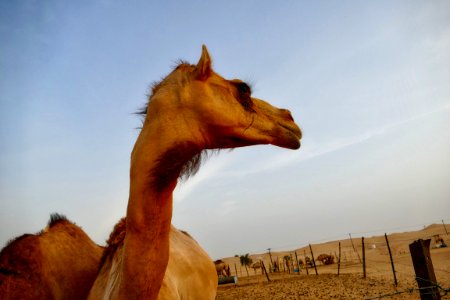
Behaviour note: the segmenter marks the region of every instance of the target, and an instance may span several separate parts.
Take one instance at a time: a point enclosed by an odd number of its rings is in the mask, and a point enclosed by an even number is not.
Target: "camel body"
[[[215,261],[214,261],[216,272],[218,276],[231,276],[230,270],[230,266],[228,264],[221,260],[217,260]]]
[[[120,264],[121,255],[118,256],[120,262],[114,262],[106,257],[101,261],[104,248],[97,245],[86,235],[82,229],[64,218],[53,221],[45,230],[38,234],[26,234],[14,240],[1,251],[0,258],[0,299],[22,299],[26,300],[51,299],[70,300],[88,299],[103,299],[105,286],[112,287],[111,278],[117,278],[112,275]],[[217,277],[213,263],[207,254],[192,237],[172,226],[170,233],[170,252],[169,261],[159,295],[157,299],[214,299],[217,282]],[[117,240],[107,242],[118,243],[113,245],[118,253],[122,252],[125,229],[116,227],[115,232],[111,234],[117,236]],[[124,218],[119,222],[120,226],[125,224]]]
[[[209,256],[200,246],[197,242],[183,232],[178,230],[172,226],[170,234],[170,252],[168,265],[161,289],[159,293],[158,299],[164,300],[175,299],[188,299],[209,300],[215,299],[218,279],[212,259]]]
[[[218,279],[213,262],[208,255],[191,236],[184,232],[179,230],[172,226],[170,232],[170,248],[169,261],[158,297],[161,300],[192,299],[207,300],[215,298]],[[116,226],[108,241],[108,246],[105,251],[102,266],[89,295],[89,300],[104,299],[108,299],[117,287],[119,282],[122,280],[120,270],[122,266],[123,248],[123,243],[126,231],[125,226],[125,219],[122,219]],[[152,269],[151,264],[147,268]]]
[[[98,273],[99,262],[103,252],[103,248],[95,244],[84,232],[81,228],[61,216],[53,217],[46,229],[38,234],[26,234],[9,243],[0,253],[0,299],[86,299],[93,283]]]

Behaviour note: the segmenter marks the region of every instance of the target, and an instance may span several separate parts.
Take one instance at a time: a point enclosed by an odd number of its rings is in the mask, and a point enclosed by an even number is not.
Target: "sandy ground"
[[[246,270],[239,263],[239,258],[232,257],[222,259],[230,265],[233,276],[238,274],[238,284],[219,285],[217,299],[420,299],[409,249],[409,244],[420,238],[424,239],[431,238],[434,247],[433,236],[438,233],[450,246],[450,236],[446,235],[442,224],[436,224],[419,231],[392,234],[388,236],[394,263],[398,285],[394,286],[394,278],[390,261],[389,254],[384,236],[380,236],[365,238],[366,272],[367,276],[363,279],[363,268],[359,260],[362,256],[362,247],[361,238],[353,239],[353,243],[358,253],[354,252],[350,239],[312,245],[315,258],[322,253],[333,254],[338,253],[338,245],[341,241],[341,257],[340,276],[337,275],[337,263],[325,266],[318,263],[317,270],[319,275],[315,275],[314,269],[308,269],[309,275],[306,275],[306,270],[302,268],[300,274],[289,273],[287,267],[276,273],[269,273],[270,283],[260,269],[248,269],[249,277]],[[432,248],[430,252],[438,284],[447,289],[450,289],[450,248]],[[287,255],[291,256],[295,266],[295,251],[299,259],[304,259],[305,254],[310,257],[309,246],[291,251],[279,252],[272,252],[272,260],[274,261]],[[251,255],[254,261],[262,260],[266,266],[270,266],[270,258],[268,253]],[[441,299],[450,299],[450,292]]]

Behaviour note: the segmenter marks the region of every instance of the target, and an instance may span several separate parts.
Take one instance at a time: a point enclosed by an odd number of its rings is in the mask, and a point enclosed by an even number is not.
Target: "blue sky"
[[[227,78],[240,78],[253,83],[254,95],[277,106],[289,108],[304,132],[301,150],[293,151],[267,146],[250,147],[214,155],[194,178],[178,186],[175,195],[173,224],[190,232],[214,258],[274,248],[292,247],[349,233],[373,233],[396,228],[407,228],[450,219],[450,1],[285,1],[275,4],[271,1],[229,1],[225,3],[202,1],[176,2],[136,1],[132,2],[106,1],[0,1],[0,233],[0,243],[4,244],[11,237],[43,228],[51,212],[62,212],[82,227],[97,242],[102,244],[117,220],[124,215],[128,196],[129,156],[141,122],[133,113],[145,103],[150,84],[167,74],[178,58],[194,63],[199,59],[202,44],[206,44],[213,58],[215,71]]]

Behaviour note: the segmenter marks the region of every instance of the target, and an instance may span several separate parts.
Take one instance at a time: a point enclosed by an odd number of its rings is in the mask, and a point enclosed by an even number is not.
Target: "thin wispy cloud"
[[[276,157],[262,166],[249,170],[240,170],[237,172],[231,172],[224,176],[247,176],[262,172],[266,172],[292,164],[298,163],[337,151],[365,142],[375,137],[384,135],[393,131],[400,127],[405,125],[411,122],[415,122],[422,119],[427,118],[434,114],[446,111],[450,109],[450,103],[445,105],[434,110],[419,114],[409,118],[388,124],[378,128],[371,129],[359,135],[348,137],[339,138],[331,141],[329,143],[308,146],[304,147],[303,151],[299,151],[284,153]]]
[[[236,168],[231,171],[224,171],[225,167],[234,162],[229,158],[224,158],[217,160],[210,164],[207,163],[199,174],[184,184],[178,186],[176,196],[176,201],[180,202],[187,198],[197,187],[207,181],[218,177],[223,178],[239,178],[269,172],[289,165],[296,164],[351,147],[365,142],[373,138],[387,134],[406,124],[427,118],[437,113],[441,113],[450,109],[450,103],[441,107],[418,115],[369,130],[359,135],[334,139],[324,144],[306,144],[298,151],[283,151],[283,154],[276,155],[271,160],[250,169],[246,169]]]

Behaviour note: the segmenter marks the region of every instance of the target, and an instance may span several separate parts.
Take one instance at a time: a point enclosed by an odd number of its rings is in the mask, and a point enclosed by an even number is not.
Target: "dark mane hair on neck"
[[[180,173],[180,178],[183,182],[187,180],[191,177],[197,174],[202,164],[203,164],[212,156],[219,153],[221,149],[204,149],[199,153],[195,155],[188,161],[184,164]]]
[[[189,143],[180,143],[174,145],[159,157],[157,165],[152,169],[149,175],[151,184],[157,190],[162,191],[167,184],[179,178],[183,182],[196,174],[199,170],[202,164],[213,154],[218,153],[221,149],[197,149],[196,145]]]

